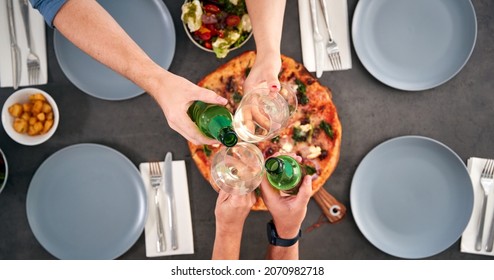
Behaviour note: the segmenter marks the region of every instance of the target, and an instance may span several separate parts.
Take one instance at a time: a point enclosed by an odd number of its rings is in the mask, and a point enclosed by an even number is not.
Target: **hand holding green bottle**
[[[286,155],[276,153],[265,161],[266,174],[261,184],[261,191],[263,200],[265,204],[272,216],[279,236],[283,238],[293,238],[297,234],[303,220],[305,218],[307,205],[312,193],[312,177],[309,175],[304,175],[303,169],[300,164],[302,158],[294,154]],[[292,188],[296,188],[297,192],[289,193]],[[284,162],[279,166],[280,162]],[[293,169],[300,169],[298,171]],[[269,172],[278,174],[271,174]]]
[[[187,113],[197,126],[202,133],[208,137],[216,139],[226,146],[231,147],[237,143],[238,139],[236,134],[232,126],[232,114],[223,106],[212,104],[208,104],[201,101],[195,101],[189,108]]]
[[[308,203],[312,193],[312,176],[306,175],[303,179],[298,192],[296,195],[284,195],[270,184],[266,176],[264,177],[261,186],[262,197],[265,204],[272,216],[278,234],[280,238],[290,239],[297,235],[301,227],[302,222],[305,217]]]

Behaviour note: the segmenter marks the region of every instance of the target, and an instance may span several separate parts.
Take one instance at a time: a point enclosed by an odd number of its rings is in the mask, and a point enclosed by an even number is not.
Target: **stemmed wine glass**
[[[275,137],[287,124],[290,118],[296,110],[297,106],[297,99],[296,94],[290,86],[285,84],[281,84],[281,88],[279,92],[272,92],[266,87],[258,87],[244,95],[234,115],[233,125],[236,133],[244,142],[255,143]]]
[[[211,184],[231,194],[246,194],[251,192],[259,186],[262,180],[262,176],[264,175],[264,158],[262,153],[256,145],[244,142],[241,142],[236,145],[231,147],[226,147],[224,146],[213,156],[211,168]]]

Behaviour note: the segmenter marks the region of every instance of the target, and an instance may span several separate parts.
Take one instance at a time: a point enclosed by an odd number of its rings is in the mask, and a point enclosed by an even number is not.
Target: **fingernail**
[[[279,86],[277,85],[273,85],[272,84],[271,89],[278,90],[279,90]]]

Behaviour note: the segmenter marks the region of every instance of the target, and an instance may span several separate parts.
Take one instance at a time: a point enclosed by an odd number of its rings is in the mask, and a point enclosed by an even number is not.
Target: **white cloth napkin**
[[[167,208],[166,200],[162,191],[160,198],[161,215],[164,224],[166,248],[165,252],[157,253],[157,228],[154,195],[155,191],[151,187],[149,179],[149,163],[142,163],[138,166],[148,195],[148,215],[145,228],[146,257],[155,257],[171,255],[175,255],[194,254],[194,249],[193,236],[189,196],[186,170],[184,161],[172,161],[173,183],[176,207],[178,250],[171,250],[171,241],[169,236]],[[160,168],[162,168],[164,163],[160,161]]]
[[[487,203],[486,221],[484,225],[483,242],[482,251],[475,251],[475,241],[478,229],[484,191],[480,184],[480,176],[486,161],[484,158],[479,158],[473,157],[468,159],[467,163],[467,167],[472,181],[474,193],[474,205],[472,214],[469,222],[461,238],[461,252],[494,256],[494,252],[485,252],[485,244],[488,237],[488,233],[494,211],[494,186],[491,191]]]
[[[347,0],[326,0],[327,2],[330,25],[334,39],[338,44],[340,51],[340,56],[342,63],[342,70],[352,69],[349,29]],[[303,61],[304,66],[311,72],[315,72],[316,69],[312,22],[310,8],[309,0],[298,0],[299,10],[299,17],[302,49]],[[319,4],[319,0],[315,0],[318,6],[318,25],[324,39],[326,43],[329,37],[327,31],[322,10],[322,6]],[[326,54],[324,57],[323,70],[326,71],[333,71],[329,58]]]
[[[7,4],[7,0],[0,0],[0,83],[0,87],[12,87],[13,83],[12,66],[9,29],[8,25]],[[38,56],[40,60],[40,75],[37,85],[46,84],[48,79],[47,64],[46,42],[45,29],[45,23],[41,14],[30,5],[29,12],[30,16],[31,38],[31,42],[33,50]],[[28,51],[26,34],[20,8],[19,1],[13,1],[14,11],[14,17],[17,42],[21,52],[21,75],[20,86],[31,86],[28,81],[27,62]]]

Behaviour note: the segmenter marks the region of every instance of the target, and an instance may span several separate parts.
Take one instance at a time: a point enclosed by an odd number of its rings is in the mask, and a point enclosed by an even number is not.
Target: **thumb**
[[[279,191],[272,187],[266,177],[267,176],[264,176],[261,183],[260,187],[261,191],[261,194],[262,198],[266,201],[270,201],[268,200],[273,199],[278,196],[279,196]]]

